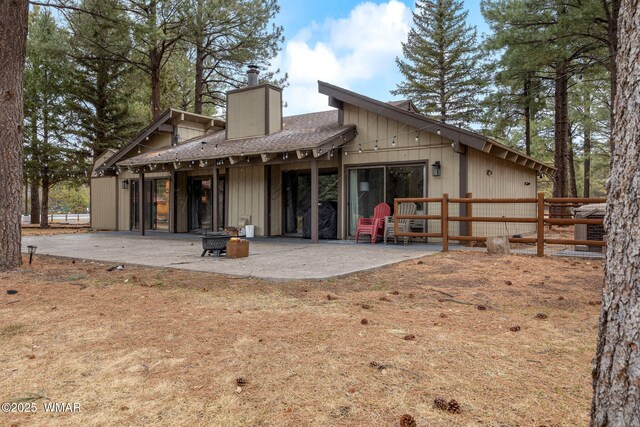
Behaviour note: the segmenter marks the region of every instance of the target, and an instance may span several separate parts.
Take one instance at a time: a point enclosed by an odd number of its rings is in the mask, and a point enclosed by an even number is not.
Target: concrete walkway
[[[103,232],[96,233],[43,236],[27,236],[23,238],[23,250],[27,251],[27,245],[38,245],[37,253],[58,256],[99,261],[114,264],[135,264],[156,267],[174,268],[197,271],[280,280],[305,279],[324,279],[372,269],[431,254],[438,247],[422,244],[404,245],[391,245],[363,243],[356,244],[351,241],[325,241],[319,244],[311,244],[309,240],[286,238],[258,238],[250,240],[250,257],[237,259],[217,258],[209,256],[199,257],[202,251],[201,240],[197,235],[153,233],[143,237],[130,232]]]

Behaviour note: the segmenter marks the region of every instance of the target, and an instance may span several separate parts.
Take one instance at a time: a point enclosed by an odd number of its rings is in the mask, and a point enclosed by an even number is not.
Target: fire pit
[[[224,252],[226,252],[226,247],[228,240],[233,236],[223,233],[213,233],[211,234],[207,234],[202,236],[202,243],[203,251],[201,257],[204,257],[207,252],[211,253],[214,257],[218,257]]]

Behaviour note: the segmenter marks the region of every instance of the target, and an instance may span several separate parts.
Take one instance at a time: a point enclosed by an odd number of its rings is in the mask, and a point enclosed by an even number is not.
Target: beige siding
[[[116,189],[117,179],[114,177],[104,177],[102,178],[91,178],[91,203],[90,207],[91,213],[91,224],[93,229],[100,230],[117,230],[116,207]]]
[[[497,198],[536,198],[536,172],[532,170],[513,163],[473,149],[468,149],[468,190],[473,193],[473,197],[484,198],[488,197]],[[536,204],[504,204],[482,205],[478,204],[473,206],[474,216],[515,217],[536,217]],[[493,223],[474,223],[474,235],[483,236],[492,236],[535,233],[536,228],[535,224]],[[524,185],[527,181],[531,185]],[[491,174],[486,174],[489,169]]]
[[[229,168],[228,179],[228,195],[227,199],[229,215],[227,221],[227,225],[232,226],[237,226],[241,216],[251,216],[251,224],[256,226],[255,234],[260,236],[264,235],[265,184],[264,179],[264,166],[254,166]]]
[[[362,165],[388,165],[398,162],[408,162],[418,164],[424,164],[426,168],[427,197],[441,197],[443,193],[447,193],[451,197],[458,197],[460,192],[460,154],[456,153],[451,146],[451,141],[436,134],[437,127],[428,130],[420,130],[416,135],[416,128],[407,125],[354,106],[345,104],[344,109],[346,123],[356,124],[358,130],[358,134],[355,139],[346,145],[347,155],[342,154],[344,180],[343,189],[342,206],[346,207],[346,202],[348,195],[348,169]],[[441,177],[433,177],[431,173],[431,164],[439,160],[441,164]],[[429,221],[428,228],[430,232],[439,232],[441,224],[436,221]],[[459,229],[459,224],[450,224],[451,234],[457,233]],[[453,212],[457,214],[458,206],[452,206]],[[395,135],[396,139],[395,147],[391,144]],[[428,208],[432,210],[437,207],[433,205]],[[378,150],[374,149],[377,140]],[[357,152],[362,147],[362,153]],[[394,201],[387,201],[390,205]]]
[[[232,139],[265,134],[265,124],[266,92],[264,87],[259,86],[254,89],[235,93],[229,93],[227,97],[227,133],[228,139]]]
[[[178,140],[179,143],[202,135],[205,133],[204,124],[188,121],[180,121],[177,126]]]
[[[126,231],[130,230],[131,222],[130,214],[131,210],[131,204],[130,200],[131,196],[131,186],[130,182],[127,189],[123,189],[123,183],[126,179],[119,177],[118,182],[117,192],[118,204],[118,229],[122,231]]]
[[[282,235],[283,231],[282,227],[283,221],[283,212],[282,205],[283,207],[282,170],[282,165],[273,165],[271,168],[271,199],[270,203],[271,209],[271,235],[275,236]]]
[[[272,88],[268,88],[269,94],[269,133],[274,133],[281,130],[282,120],[282,96],[281,91],[276,90]]]

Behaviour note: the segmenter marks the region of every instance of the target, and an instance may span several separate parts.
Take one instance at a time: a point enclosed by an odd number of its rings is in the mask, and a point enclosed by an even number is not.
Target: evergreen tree
[[[42,189],[40,226],[44,228],[48,227],[49,191],[57,183],[77,177],[79,171],[84,171],[83,157],[78,155],[78,149],[69,132],[72,125],[67,106],[67,95],[69,91],[71,69],[68,60],[69,43],[67,35],[57,24],[50,11],[35,7],[30,16],[30,28],[27,44],[27,52],[24,77],[24,96],[25,130],[24,138],[25,170],[30,180],[37,181]]]
[[[203,106],[224,107],[226,89],[242,86],[245,82],[247,64],[254,64],[264,69],[269,68],[270,62],[277,54],[284,40],[282,27],[270,24],[280,10],[277,0],[233,0],[222,2],[218,0],[189,0],[186,38],[195,66],[194,72],[195,86],[193,95],[195,113],[202,113]],[[266,81],[273,80],[279,71],[262,74],[262,79]],[[287,77],[276,82],[282,85]]]
[[[110,148],[119,148],[131,139],[142,123],[131,114],[128,102],[128,95],[124,89],[125,80],[131,76],[131,66],[120,59],[130,54],[129,24],[126,14],[119,10],[117,0],[85,0],[79,4],[83,11],[72,11],[68,16],[68,23],[72,34],[70,54],[73,58],[72,80],[76,83],[70,87],[69,105],[75,117],[75,130],[87,152],[87,156],[93,160]]]
[[[465,24],[468,12],[464,10],[462,0],[418,0],[413,15],[413,27],[409,33],[407,42],[402,44],[404,59],[396,58],[396,62],[405,80],[391,93],[407,96],[425,113],[444,122],[459,123],[470,123],[478,120],[479,108],[479,99],[485,83],[480,62],[481,52],[478,47],[475,28]]]

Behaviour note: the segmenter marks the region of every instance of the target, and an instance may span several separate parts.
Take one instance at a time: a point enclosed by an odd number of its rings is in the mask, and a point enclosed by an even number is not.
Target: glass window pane
[[[391,208],[393,214],[394,202],[394,198],[412,198],[425,197],[424,192],[424,187],[425,177],[424,166],[419,165],[413,166],[393,166],[387,167],[386,182],[386,199]]]
[[[349,234],[353,236],[356,231],[358,219],[372,217],[375,206],[384,201],[384,168],[353,169],[349,171]]]

